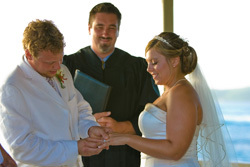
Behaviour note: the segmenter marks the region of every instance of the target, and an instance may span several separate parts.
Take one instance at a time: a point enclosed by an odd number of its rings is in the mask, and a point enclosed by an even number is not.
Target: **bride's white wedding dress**
[[[139,121],[139,127],[142,133],[143,137],[153,139],[166,139],[167,134],[166,129],[166,122],[167,112],[164,111],[154,105],[150,103],[148,103],[145,107],[144,111],[140,114]],[[191,144],[188,150],[184,156],[179,160],[178,161],[162,159],[157,158],[141,153],[141,167],[200,167],[198,162],[197,153],[197,140],[199,133],[199,126],[197,126],[196,131]],[[161,148],[164,149],[168,149],[166,148]]]

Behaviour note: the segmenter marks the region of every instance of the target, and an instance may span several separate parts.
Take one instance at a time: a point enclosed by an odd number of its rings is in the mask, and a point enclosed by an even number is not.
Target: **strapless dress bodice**
[[[146,138],[153,139],[166,139],[167,137],[166,127],[167,113],[156,106],[150,103],[148,103],[145,107],[144,111],[142,111],[139,117],[139,127],[142,133],[142,136]],[[199,133],[199,126],[197,126],[196,131],[191,144],[188,150],[184,156],[179,160],[177,161],[161,159],[155,158],[143,153],[141,153],[141,157],[142,167],[164,167],[168,166],[189,167],[199,167],[199,165],[197,155],[197,140]]]

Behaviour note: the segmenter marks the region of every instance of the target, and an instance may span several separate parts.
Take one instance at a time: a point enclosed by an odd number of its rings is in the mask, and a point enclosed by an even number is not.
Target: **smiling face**
[[[32,56],[29,52],[30,51],[26,50],[25,54],[28,61],[35,71],[36,71],[41,75],[45,77],[51,78],[55,76],[57,72],[60,68],[60,66],[62,62],[63,56],[63,52],[61,53],[53,53],[50,51],[42,51],[38,52],[38,56],[36,57]]]
[[[169,81],[173,75],[172,74],[172,66],[170,66],[171,62],[168,62],[166,59],[166,57],[157,52],[155,49],[150,49],[146,54],[146,60],[148,64],[148,66],[147,71],[151,74],[155,82],[155,84],[160,85],[166,85]]]
[[[97,13],[92,23],[92,25],[89,25],[89,33],[92,37],[92,48],[95,52],[96,54],[102,58],[106,57],[107,56],[113,52],[115,44],[117,38],[119,33],[118,26],[118,20],[116,15],[115,14],[103,13]]]

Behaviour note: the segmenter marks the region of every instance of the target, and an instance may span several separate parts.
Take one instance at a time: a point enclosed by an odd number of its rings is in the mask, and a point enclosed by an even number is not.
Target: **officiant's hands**
[[[131,122],[129,121],[125,121],[119,122],[114,119],[111,116],[110,118],[111,112],[102,112],[100,113],[95,113],[94,115],[97,121],[102,127],[106,127],[111,128],[113,132],[120,133],[136,134],[135,133],[135,131],[133,127]]]
[[[97,122],[103,127],[109,127],[107,126],[111,123],[108,123],[108,119],[111,117],[109,117],[111,114],[111,112],[101,112],[99,113],[95,113],[94,115],[96,119]]]
[[[103,127],[108,127],[112,129],[114,131],[118,130],[116,129],[118,122],[112,118],[110,117],[111,113],[112,112],[100,112],[102,113],[98,113],[94,114],[95,117],[98,123]]]

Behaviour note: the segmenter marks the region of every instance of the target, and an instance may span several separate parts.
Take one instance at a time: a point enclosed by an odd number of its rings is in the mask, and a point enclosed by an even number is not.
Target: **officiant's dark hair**
[[[65,46],[64,37],[63,35],[52,21],[48,20],[40,20],[38,19],[34,21],[31,21],[25,29],[23,35],[23,39],[22,41],[24,50],[29,50],[30,54],[35,57],[39,56],[38,55],[38,52],[43,51],[51,51],[52,53],[56,53],[63,52],[63,50]]]
[[[98,4],[92,8],[92,9],[89,14],[89,24],[91,27],[96,14],[98,13],[102,13],[115,14],[117,16],[118,22],[118,29],[119,29],[121,21],[121,17],[122,17],[120,12],[118,8],[111,3],[110,3],[104,2],[106,3],[102,3]]]

